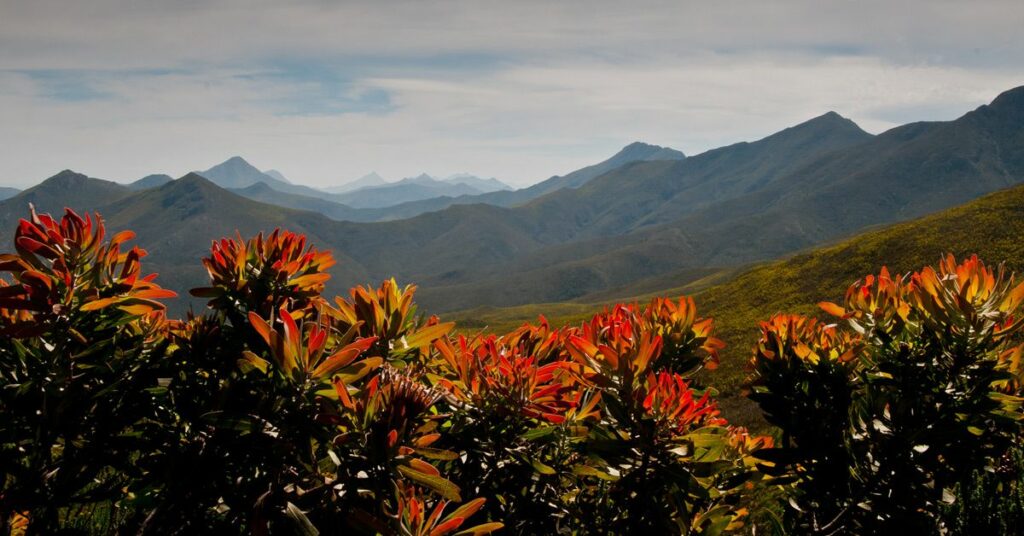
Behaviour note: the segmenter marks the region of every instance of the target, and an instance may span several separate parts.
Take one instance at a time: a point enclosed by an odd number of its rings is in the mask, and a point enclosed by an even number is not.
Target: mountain
[[[18,221],[28,215],[28,209],[30,202],[40,212],[47,212],[55,215],[63,213],[65,207],[71,207],[78,212],[93,211],[114,201],[130,196],[133,192],[127,186],[113,182],[88,177],[70,170],[64,170],[36,185],[0,202],[0,230],[4,230],[3,243],[8,245],[13,235],[13,231]]]
[[[659,275],[696,268],[736,266],[781,256],[817,244],[847,236],[869,226],[905,220],[956,205],[1024,180],[1024,88],[1017,88],[954,121],[904,125],[874,137],[862,133],[831,113],[760,141],[718,149],[674,164],[637,163],[601,176],[576,191],[555,192],[516,209],[545,214],[551,232],[566,235],[551,245],[517,256],[513,262],[463,273],[450,284],[440,277],[421,279],[425,303],[446,307],[572,299]]]
[[[142,190],[161,186],[173,180],[171,176],[164,174],[151,174],[129,184],[128,187],[133,190]]]
[[[4,187],[0,186],[0,200],[7,199],[16,195],[22,191],[18,189],[10,187]]]
[[[269,184],[276,183],[281,181],[264,173],[239,156],[234,156],[225,161],[206,170],[197,173],[223,188],[243,188],[259,182],[265,182]]]
[[[495,178],[483,178],[464,173],[460,173],[438,180],[452,184],[464,184],[485,193],[489,192],[505,190],[513,190],[513,188]]]
[[[544,181],[523,189],[504,191],[493,191],[475,195],[450,196],[420,200],[395,205],[391,208],[390,219],[412,217],[427,212],[441,210],[453,205],[481,203],[504,207],[512,207],[526,203],[545,194],[565,188],[578,188],[594,178],[622,166],[639,161],[672,161],[686,158],[683,153],[673,149],[638,142],[628,145],[607,160],[575,171],[564,176],[554,176]]]
[[[464,173],[452,175],[441,179],[424,174],[389,183],[375,172],[343,185],[325,188],[320,192],[310,189],[299,190],[280,183],[257,177],[252,179],[267,184],[271,189],[329,201],[359,210],[352,212],[339,211],[333,204],[313,203],[304,206],[295,198],[275,200],[272,195],[244,193],[242,188],[226,187],[254,199],[282,206],[315,210],[332,218],[363,222],[396,220],[409,218],[425,213],[444,209],[455,204],[483,203],[499,206],[514,206],[556,189],[578,187],[597,175],[634,161],[678,160],[686,157],[681,152],[668,148],[636,142],[627,146],[605,161],[576,171],[563,177],[557,176],[527,188],[516,190],[494,178],[482,178]],[[224,186],[224,182],[213,181]]]
[[[451,182],[438,180],[424,173],[416,177],[408,178],[381,186],[367,187],[335,195],[335,199],[344,204],[357,208],[378,208],[392,206],[412,201],[417,201],[445,196],[473,195],[483,193],[480,189],[463,182]]]
[[[264,174],[278,181],[289,184],[292,184],[282,173],[273,169],[263,171]]]
[[[221,187],[227,189],[242,189],[258,183],[264,183],[276,191],[316,198],[326,198],[336,200],[332,195],[310,187],[290,183],[285,180],[278,179],[261,171],[239,156],[235,156],[205,171],[195,172]]]
[[[354,208],[331,200],[323,196],[315,197],[281,192],[272,188],[265,183],[261,182],[242,189],[229,189],[230,192],[252,200],[287,208],[317,212],[335,220],[343,221],[370,222],[385,220],[389,217],[388,209]]]
[[[324,190],[331,193],[343,193],[369,187],[376,187],[384,185],[388,183],[376,172],[371,173],[352,181],[339,186],[325,188]]]
[[[676,219],[705,207],[746,195],[777,182],[784,183],[794,171],[838,150],[848,149],[871,140],[872,136],[836,114],[826,114],[757,141],[740,143],[681,160],[631,162],[593,179],[579,188],[555,191],[514,209],[544,222],[544,235],[549,243],[535,251],[527,252],[502,267],[488,265],[462,276],[465,281],[450,286],[445,280],[437,289],[424,288],[425,299],[432,303],[450,294],[458,299],[443,298],[447,306],[459,302],[465,307],[487,303],[528,303],[544,296],[567,300],[664,273],[711,266],[732,266],[761,258],[697,260],[695,246],[703,247],[701,229],[710,225],[653,224],[673,213]],[[706,208],[708,214],[717,214],[720,219],[741,221],[752,216],[752,212],[719,214],[712,208]]]
[[[637,141],[626,146],[610,158],[597,164],[585,167],[563,176],[555,176],[532,187],[532,197],[564,188],[578,188],[591,180],[612,170],[634,162],[653,161],[677,161],[687,158],[682,152],[670,148],[653,145]]]
[[[333,291],[390,277],[419,284],[424,311],[442,312],[486,305],[498,306],[583,299],[634,286],[653,288],[671,280],[681,285],[852,235],[869,227],[913,219],[1024,181],[1024,88],[1017,88],[954,121],[910,124],[872,137],[835,113],[826,114],[758,141],[732,145],[680,160],[633,161],[593,178],[578,188],[563,188],[514,207],[467,203],[401,220],[372,223],[338,222],[316,213],[283,208],[253,201],[191,176],[152,189],[134,193],[123,186],[83,177],[78,181],[100,193],[69,187],[47,188],[52,198],[45,209],[57,213],[65,204],[81,209],[98,208],[112,225],[143,226],[151,256],[173,278],[178,269],[201,275],[194,267],[209,238],[282,226],[309,233],[311,241],[342,259],[330,287]],[[26,192],[0,203],[0,216],[12,205],[24,216]],[[13,229],[0,217],[0,232]],[[309,197],[338,201],[321,193]]]

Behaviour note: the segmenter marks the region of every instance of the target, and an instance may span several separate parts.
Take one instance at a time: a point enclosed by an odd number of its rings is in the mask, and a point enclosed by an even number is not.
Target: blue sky
[[[239,154],[261,168],[277,168],[295,181],[324,186],[343,183],[375,170],[391,180],[424,172],[439,175],[467,172],[525,185],[599,161],[636,139],[695,153],[733,142],[755,139],[833,109],[874,133],[909,121],[951,119],[1024,82],[1024,6],[1020,1],[660,2],[440,2],[218,1],[150,2],[107,0],[69,2],[0,0],[0,184],[26,186],[66,168],[124,183],[154,172],[178,176]]]

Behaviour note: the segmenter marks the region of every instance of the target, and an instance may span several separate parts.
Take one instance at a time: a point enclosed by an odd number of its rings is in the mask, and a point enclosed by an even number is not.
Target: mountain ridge
[[[753,142],[740,143],[682,159],[631,162],[589,180],[580,188],[563,188],[512,208],[479,203],[456,205],[408,219],[374,223],[339,222],[313,212],[288,209],[253,201],[191,176],[138,193],[120,185],[79,179],[99,190],[115,188],[101,195],[69,197],[63,188],[47,188],[56,213],[66,204],[82,210],[100,209],[111,224],[143,226],[144,236],[163,241],[151,251],[156,266],[199,266],[198,258],[206,248],[203,240],[283,226],[309,234],[311,241],[343,258],[328,288],[333,292],[393,276],[421,285],[420,302],[433,313],[480,306],[576,299],[624,287],[641,280],[658,281],[675,272],[684,277],[704,277],[710,269],[724,269],[778,257],[880,225],[938,211],[1024,180],[1024,126],[1013,99],[1003,99],[998,106],[985,105],[953,121],[910,124],[872,137],[837,114],[826,114]],[[27,193],[0,203],[0,214],[16,205],[19,218],[25,214]],[[0,217],[0,231],[13,229]],[[189,247],[184,240],[199,241],[200,247]]]

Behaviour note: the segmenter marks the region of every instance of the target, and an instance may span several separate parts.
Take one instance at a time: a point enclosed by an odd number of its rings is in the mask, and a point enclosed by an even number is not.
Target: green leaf
[[[442,323],[431,326],[423,327],[411,335],[407,336],[404,341],[407,348],[421,348],[430,344],[435,340],[441,338],[453,329],[455,325],[454,321],[446,323]]]
[[[419,448],[414,448],[415,452],[427,458],[431,459],[448,461],[456,459],[459,457],[458,453],[452,451],[440,449],[424,447]]]
[[[430,475],[406,466],[399,466],[398,470],[403,476],[436,492],[444,498],[451,501],[461,502],[460,488],[448,480],[440,476]]]
[[[335,379],[339,377],[348,385],[366,376],[368,373],[377,368],[383,363],[383,359],[379,357],[372,357],[357,361],[341,369],[334,374]]]
[[[578,465],[573,468],[573,473],[582,476],[590,476],[612,482],[616,481],[620,478],[586,465]]]
[[[548,436],[555,432],[556,428],[551,426],[541,426],[527,431],[519,436],[523,439],[528,440],[533,440]]]
[[[489,534],[503,528],[505,524],[498,522],[490,522],[469,528],[454,534],[453,536],[479,536]]]
[[[552,475],[556,474],[555,469],[551,467],[536,459],[532,459],[531,464],[536,471],[541,474],[548,475]]]
[[[254,370],[258,370],[266,374],[271,364],[266,360],[256,355],[250,351],[243,351],[243,357],[238,360],[238,364],[244,373],[248,373]]]

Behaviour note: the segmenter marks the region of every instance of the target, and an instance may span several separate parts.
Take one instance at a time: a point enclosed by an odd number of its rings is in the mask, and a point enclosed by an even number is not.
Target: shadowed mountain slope
[[[471,282],[425,290],[427,302],[450,304],[453,295],[466,307],[486,303],[528,303],[542,298],[543,292],[531,290],[535,280],[560,289],[564,300],[624,284],[630,280],[690,268],[739,265],[770,258],[850,234],[864,227],[912,218],[958,204],[1024,180],[1024,88],[1017,88],[953,122],[912,124],[784,166],[768,180],[762,180],[754,191],[708,204],[694,198],[688,205],[674,196],[675,202],[645,207],[647,214],[684,214],[669,222],[650,226],[651,216],[633,222],[633,231],[625,236],[607,236],[616,227],[613,218],[623,218],[623,210],[613,210],[602,216],[592,214],[583,238],[557,247],[546,247],[500,268],[503,273],[473,274]],[[580,196],[617,182],[606,174],[580,190]],[[751,151],[749,147],[732,146],[687,159],[688,165],[706,155],[721,158],[723,152]],[[640,191],[650,184],[664,184],[666,172],[635,184]],[[552,213],[542,208],[548,197],[522,207]],[[591,193],[592,199],[607,203],[618,196],[600,197]],[[617,173],[637,173],[631,166]],[[599,232],[607,235],[584,238]],[[617,225],[630,225],[628,218]]]

